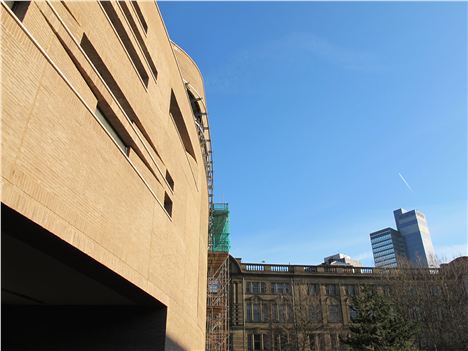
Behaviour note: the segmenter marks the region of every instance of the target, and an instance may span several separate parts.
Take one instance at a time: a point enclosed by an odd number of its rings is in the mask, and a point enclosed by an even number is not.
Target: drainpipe
[[[245,351],[245,340],[246,342],[245,333],[245,298],[244,294],[245,290],[245,279],[246,278],[242,277],[242,299],[243,317],[243,350]]]

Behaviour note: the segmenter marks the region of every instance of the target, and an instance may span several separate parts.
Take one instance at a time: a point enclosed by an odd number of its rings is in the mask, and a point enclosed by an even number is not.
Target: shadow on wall
[[[97,351],[164,350],[164,332],[161,326],[165,321],[165,313],[148,307],[113,306],[42,306],[8,305],[2,307],[2,350],[73,351],[95,350]]]
[[[37,351],[108,351],[184,350],[177,343],[166,337],[166,323],[167,307],[128,281],[82,252],[10,208],[2,204],[1,268],[2,272],[2,350]]]

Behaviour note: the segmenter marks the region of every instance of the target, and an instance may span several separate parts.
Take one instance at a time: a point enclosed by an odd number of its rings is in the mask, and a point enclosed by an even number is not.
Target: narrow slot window
[[[119,2],[119,3],[130,25],[141,48],[148,63],[150,69],[156,80],[158,74],[157,70],[154,64],[148,49],[143,38],[140,33],[127,5],[124,1]]]
[[[195,155],[194,149],[185,123],[184,118],[181,112],[174,93],[175,92],[171,91],[170,109],[170,113],[175,123],[185,149],[192,157],[192,158],[196,160]]]
[[[137,70],[139,75],[147,88],[148,85],[149,77],[126,31],[113,6],[112,2],[108,1],[100,1],[102,7],[109,18],[111,22],[122,42]]]
[[[164,202],[164,207],[167,212],[168,213],[171,218],[172,216],[173,203],[172,201],[167,193],[165,193]]]
[[[112,126],[108,120],[104,115],[99,107],[96,107],[95,114],[99,120],[115,141],[121,150],[127,155],[128,155],[128,148],[123,141],[116,131]]]
[[[12,11],[18,19],[19,21],[23,21],[27,11],[30,4],[30,1],[5,1],[5,3]]]
[[[148,27],[140,7],[139,6],[137,2],[138,1],[131,1],[131,3],[133,6],[138,16],[143,28],[145,33],[147,33]]]
[[[166,177],[165,175],[166,180],[169,185],[172,191],[173,189],[174,191],[174,181],[170,174],[168,170],[166,170]]]

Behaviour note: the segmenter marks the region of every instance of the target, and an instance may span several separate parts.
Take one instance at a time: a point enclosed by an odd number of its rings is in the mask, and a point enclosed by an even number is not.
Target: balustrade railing
[[[389,268],[367,267],[339,266],[315,265],[316,266],[293,265],[264,264],[258,263],[242,263],[240,264],[242,271],[248,272],[263,272],[286,273],[314,273],[321,274],[319,273],[327,274],[331,273],[335,274],[356,275],[369,275],[397,271],[399,268]],[[429,272],[432,274],[437,274],[439,269],[430,267]]]

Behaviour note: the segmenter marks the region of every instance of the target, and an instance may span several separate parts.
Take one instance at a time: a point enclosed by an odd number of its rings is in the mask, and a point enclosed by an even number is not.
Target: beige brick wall
[[[208,197],[204,165],[190,105],[179,68],[157,6],[152,2],[139,2],[149,28],[145,34],[132,4],[126,2],[159,74],[156,81],[152,75],[148,62],[119,4],[112,5],[149,77],[148,86],[144,85],[102,6],[96,2],[67,2],[68,9],[60,2],[32,2],[21,24],[2,2],[1,8],[2,44],[1,57],[2,115],[2,202],[81,250],[149,293],[168,307],[167,335],[182,347],[191,350],[204,350],[205,327]],[[134,121],[97,72],[79,46],[84,32],[88,37],[139,120]],[[108,117],[130,148],[129,155],[123,154],[94,116],[94,112],[98,101],[109,106]],[[169,112],[171,89],[175,95],[194,149],[196,161],[187,154]],[[173,201],[172,219],[165,211],[163,205],[165,192]],[[167,169],[176,183],[173,192],[165,180]],[[199,70],[184,63],[186,71],[197,75]]]

